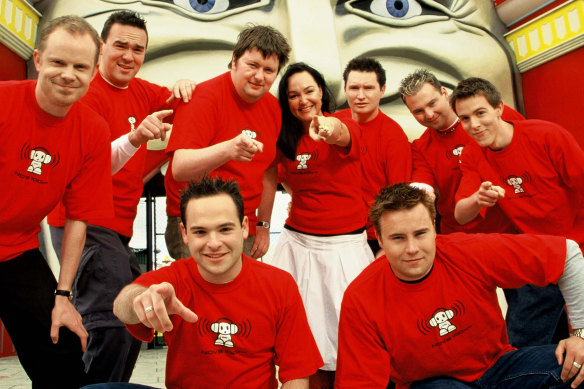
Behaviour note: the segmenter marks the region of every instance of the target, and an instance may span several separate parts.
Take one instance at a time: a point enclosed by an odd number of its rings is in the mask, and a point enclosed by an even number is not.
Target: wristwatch
[[[73,297],[72,291],[68,290],[61,290],[57,289],[54,291],[54,295],[57,296],[57,295],[66,297],[71,301]]]
[[[258,221],[256,225],[259,226],[264,227],[262,228],[270,229],[270,223],[266,221]]]
[[[574,329],[572,333],[571,334],[572,336],[576,336],[584,339],[584,328],[577,328],[579,329]]]

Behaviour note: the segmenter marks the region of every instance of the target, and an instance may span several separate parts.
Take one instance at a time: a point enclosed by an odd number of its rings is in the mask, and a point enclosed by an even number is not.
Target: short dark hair
[[[428,83],[434,87],[437,91],[441,92],[442,85],[435,75],[427,69],[418,69],[401,80],[399,90],[402,100],[405,104],[405,96],[411,96],[416,95],[421,89],[425,83]]]
[[[133,11],[127,10],[123,10],[121,11],[115,12],[110,15],[104,24],[101,34],[101,39],[105,42],[113,25],[117,23],[118,24],[136,27],[145,31],[147,39],[148,41],[148,33],[145,19],[138,13]]]
[[[181,194],[180,206],[182,223],[186,228],[186,209],[190,200],[224,194],[229,195],[235,204],[240,222],[243,222],[244,214],[244,205],[239,186],[234,180],[224,180],[219,177],[213,178],[206,176],[199,182],[191,182]]]
[[[392,186],[385,187],[381,189],[380,193],[375,196],[374,202],[369,211],[369,217],[374,226],[378,236],[381,237],[380,224],[380,220],[383,213],[389,211],[409,210],[421,203],[428,209],[431,219],[435,221],[436,211],[434,203],[426,193],[422,190],[404,183],[399,183]]]
[[[265,58],[275,54],[279,58],[278,71],[285,66],[289,59],[290,47],[285,37],[277,30],[271,26],[261,25],[251,25],[240,32],[238,39],[233,50],[233,55],[232,59],[236,62],[246,51],[255,48],[259,50]],[[231,70],[231,60],[228,66]]]
[[[456,101],[460,99],[464,99],[479,95],[484,96],[488,102],[493,108],[497,108],[502,101],[501,93],[498,90],[492,83],[484,79],[476,77],[471,77],[464,80],[460,81],[452,93],[450,99],[451,106],[456,114]]]
[[[94,61],[96,65],[99,57],[100,45],[101,45],[98,33],[85,19],[75,15],[66,15],[51,20],[44,24],[41,29],[38,36],[37,49],[39,52],[45,50],[46,42],[51,33],[55,31],[57,28],[61,28],[74,35],[78,35],[89,34],[93,41],[96,47],[96,51]]]
[[[303,126],[299,119],[294,116],[291,111],[288,100],[288,86],[289,78],[296,73],[307,72],[311,75],[317,84],[322,90],[322,112],[331,113],[335,111],[336,107],[334,96],[328,87],[322,74],[312,67],[302,62],[298,62],[288,66],[280,81],[278,89],[278,96],[282,117],[281,130],[277,142],[277,146],[286,158],[291,160],[295,160],[295,155],[298,143],[303,134]]]
[[[379,86],[382,88],[386,83],[386,75],[385,71],[381,65],[376,59],[370,57],[362,56],[358,56],[360,57],[353,58],[346,66],[343,73],[343,77],[345,85],[346,85],[350,71],[369,72],[375,72]]]

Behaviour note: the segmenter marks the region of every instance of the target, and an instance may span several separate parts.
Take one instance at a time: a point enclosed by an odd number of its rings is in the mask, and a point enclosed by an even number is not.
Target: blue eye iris
[[[397,18],[405,16],[409,10],[409,0],[386,0],[386,8],[390,15]]]
[[[189,2],[191,6],[195,11],[203,13],[212,10],[215,5],[215,0],[189,0]]]

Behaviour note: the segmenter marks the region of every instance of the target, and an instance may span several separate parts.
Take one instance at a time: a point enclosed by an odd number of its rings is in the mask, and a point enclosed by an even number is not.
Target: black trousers
[[[31,379],[33,389],[64,388],[79,388],[85,384],[84,366],[80,339],[73,332],[61,326],[58,344],[53,344],[50,337],[51,315],[54,304],[54,293],[57,283],[47,263],[38,249],[28,251],[13,259],[0,263],[0,316],[12,340],[23,368]]]

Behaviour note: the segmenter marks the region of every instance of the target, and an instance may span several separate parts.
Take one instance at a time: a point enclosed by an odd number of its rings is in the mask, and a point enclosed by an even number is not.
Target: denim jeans
[[[508,306],[506,317],[507,330],[510,344],[515,347],[519,348],[557,343],[561,340],[569,336],[567,317],[564,308],[565,303],[562,295],[557,285],[551,285],[544,287],[539,287],[532,285],[527,285],[517,289],[505,289],[504,291]]]
[[[528,347],[506,353],[489,369],[477,380],[473,382],[466,382],[446,377],[438,377],[416,382],[411,385],[410,389],[456,389],[460,388],[487,389],[526,389],[550,388],[557,389],[570,388],[571,380],[563,384],[560,377],[563,366],[558,364],[555,354],[555,345]]]

